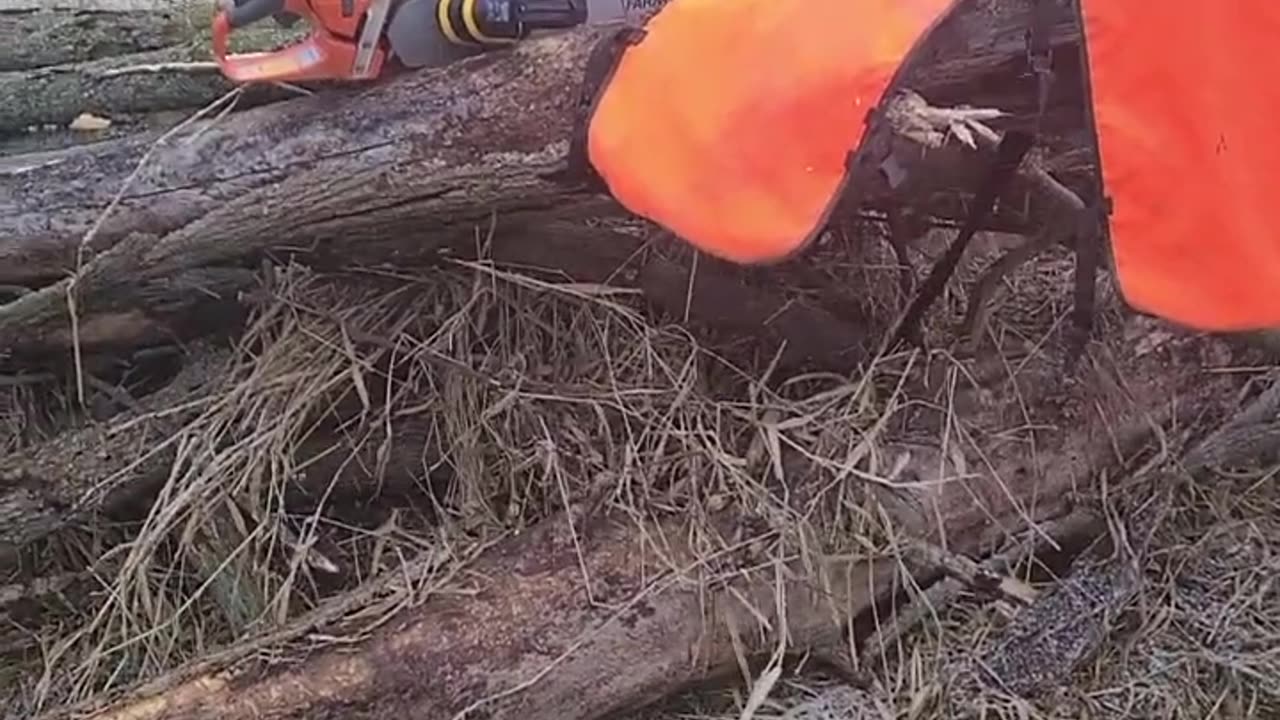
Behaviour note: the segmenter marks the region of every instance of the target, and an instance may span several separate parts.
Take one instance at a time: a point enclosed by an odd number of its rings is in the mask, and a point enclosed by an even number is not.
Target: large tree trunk
[[[208,279],[209,268],[243,264],[267,252],[297,252],[314,262],[354,259],[403,263],[431,257],[444,246],[472,247],[471,236],[496,216],[499,229],[532,217],[617,210],[607,199],[564,177],[570,138],[581,114],[580,91],[588,56],[613,29],[581,29],[440,69],[411,73],[376,84],[301,98],[195,126],[190,134],[156,146],[153,134],[62,152],[14,157],[0,162],[0,284],[37,286],[79,268],[80,341],[133,343],[166,331],[150,321],[117,322],[121,304],[107,297],[121,292],[121,278],[136,286],[200,271],[206,294],[231,294],[237,287]],[[932,98],[966,97],[968,102],[1019,112],[1034,105],[1017,58],[1025,6],[1011,0],[997,14],[959,14],[936,33],[936,50],[904,75],[902,83]],[[69,341],[65,280],[21,304],[0,309],[0,342],[18,349],[57,349]],[[962,208],[954,193],[971,189],[980,154],[947,148],[933,162],[950,170],[918,174],[938,179],[919,201],[942,217],[955,217]],[[1061,137],[1078,131],[1079,98],[1066,67],[1047,125]],[[870,207],[887,193],[874,173],[854,182]],[[1066,23],[1055,36],[1069,59],[1075,31]],[[105,252],[130,237],[134,238],[115,258]],[[1017,209],[1002,221],[1026,225]],[[147,312],[134,297],[132,317]],[[1069,178],[1072,167],[1055,168]]]
[[[0,72],[21,70],[83,62],[121,55],[156,50],[190,41],[196,16],[196,3],[142,2],[57,3],[34,0],[27,2],[7,0],[0,2],[0,36],[7,39],[0,51]],[[207,6],[200,5],[204,12],[199,14],[207,20]]]
[[[147,697],[102,714],[102,718],[240,718],[246,713],[273,718],[450,718],[465,710],[490,718],[591,718],[660,699],[682,684],[731,669],[734,651],[725,620],[731,614],[752,655],[765,647],[752,610],[776,624],[773,578],[752,583],[732,582],[736,597],[728,588],[704,594],[698,588],[713,571],[705,552],[687,541],[688,528],[673,520],[658,528],[646,543],[627,523],[616,518],[574,518],[582,543],[576,544],[567,517],[558,517],[525,534],[495,546],[480,572],[475,592],[431,603],[420,612],[407,613],[353,652],[320,655],[292,670],[253,678],[254,673],[214,673],[190,678],[156,697]],[[787,588],[787,626],[793,641],[807,645],[838,641],[840,625],[830,621],[832,610],[867,605],[871,589],[888,581],[887,569],[846,562],[830,561],[826,578],[837,594],[828,596],[822,586],[796,582]]]
[[[200,0],[100,0],[70,3],[6,0],[0,4],[0,37],[6,38],[0,54],[0,132],[0,149],[8,148],[11,153],[72,140],[97,140],[120,136],[146,122],[149,115],[169,111],[188,111],[207,105],[234,88],[219,73],[210,56],[210,5]],[[291,34],[266,21],[242,30],[233,38],[236,50],[273,48],[286,40]],[[244,108],[297,95],[299,91],[273,87],[254,87],[238,103]],[[80,129],[69,138],[63,132],[74,119],[86,113],[111,122],[110,128]]]

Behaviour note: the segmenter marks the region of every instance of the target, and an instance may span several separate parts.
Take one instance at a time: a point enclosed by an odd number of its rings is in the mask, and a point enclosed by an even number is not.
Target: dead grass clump
[[[999,606],[963,598],[925,615],[922,624],[904,637],[899,656],[874,668],[866,687],[851,687],[848,682],[801,667],[778,684],[774,696],[753,715],[758,720],[854,720],[889,717],[931,719],[984,717],[1041,720],[1076,718],[1267,718],[1280,716],[1280,585],[1276,580],[1280,562],[1280,490],[1273,468],[1245,475],[1220,475],[1176,488],[1170,513],[1155,533],[1145,561],[1146,588],[1129,606],[1118,629],[1089,664],[1079,669],[1068,683],[1029,700],[992,692],[960,701],[948,691],[955,681],[955,668],[975,658],[1009,621]],[[633,720],[739,720],[746,700],[741,691],[717,689],[696,691]],[[1092,560],[1077,558],[1072,574]]]
[[[840,550],[866,554],[882,551],[890,536],[859,482],[883,474],[874,439],[896,402],[895,386],[828,374],[767,383],[769,368],[744,367],[710,353],[682,329],[651,324],[627,292],[601,286],[545,283],[480,262],[411,276],[369,271],[326,277],[290,267],[267,284],[253,323],[240,340],[227,378],[194,420],[166,441],[178,456],[145,520],[93,562],[99,590],[64,623],[39,629],[38,674],[27,674],[16,695],[24,713],[109,693],[202,657],[257,654],[345,616],[344,632],[358,634],[404,602],[421,602],[493,540],[574,504],[601,504],[643,523],[677,512],[711,554],[760,533],[769,537],[768,557]],[[381,512],[353,521],[335,499],[354,482]],[[387,508],[377,493],[407,474],[422,501]],[[704,521],[731,506],[745,519],[733,538],[721,537]],[[815,466],[827,468],[821,492],[798,493]],[[324,451],[307,456],[319,437]],[[310,501],[299,509],[299,487]]]

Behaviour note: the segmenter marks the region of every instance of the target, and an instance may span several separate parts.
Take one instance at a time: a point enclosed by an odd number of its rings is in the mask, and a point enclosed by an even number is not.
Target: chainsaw
[[[213,23],[212,44],[214,56],[225,76],[234,82],[345,80],[360,81],[378,78],[388,63],[396,62],[407,68],[439,66],[495,48],[514,44],[537,32],[569,29],[580,25],[623,21],[651,14],[667,0],[219,0]],[[285,29],[302,20],[310,27],[310,33],[299,42],[274,51],[228,55],[228,41],[233,31],[270,17]]]

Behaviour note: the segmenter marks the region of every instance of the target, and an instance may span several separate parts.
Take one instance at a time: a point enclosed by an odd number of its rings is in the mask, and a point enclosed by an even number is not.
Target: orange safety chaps
[[[618,202],[710,254],[741,263],[778,262],[803,248],[821,229],[847,181],[846,161],[861,141],[866,113],[879,102],[903,61],[926,39],[932,26],[955,8],[955,0],[672,0],[647,23],[644,39],[625,49],[600,93],[586,129],[586,158]],[[1280,210],[1280,81],[1275,46],[1280,40],[1280,1],[1260,0],[1157,4],[1147,0],[1073,0],[1082,32],[1086,114],[1092,123],[1100,167],[1097,182],[1111,209],[1104,225],[1122,295],[1135,308],[1192,328],[1223,331],[1280,327],[1280,238],[1272,214]]]
[[[1142,0],[1079,0],[1089,87],[1104,190],[1112,205],[1108,229],[1119,286],[1127,302],[1139,310],[1201,330],[1232,331],[1280,327],[1280,177],[1280,54],[1280,4],[1270,0],[1232,0],[1219,2],[1155,3]]]
[[[741,263],[780,261],[806,245],[821,229],[846,180],[846,162],[861,140],[866,115],[878,102],[904,57],[926,30],[955,0],[670,0],[646,25],[644,38],[624,51],[598,100],[587,131],[587,158],[617,201],[710,254]]]

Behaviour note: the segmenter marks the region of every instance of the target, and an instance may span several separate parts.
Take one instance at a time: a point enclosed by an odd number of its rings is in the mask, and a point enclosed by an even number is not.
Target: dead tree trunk
[[[64,2],[60,0],[2,0],[0,4],[0,37],[6,38],[5,46],[0,47],[0,72],[18,71],[80,63],[157,50],[187,44],[198,38],[208,24],[210,8],[206,4],[189,0],[88,0],[81,2]]]
[[[354,259],[403,263],[431,257],[451,243],[471,248],[473,234],[497,216],[499,230],[523,219],[617,210],[610,201],[564,179],[570,138],[581,111],[579,92],[588,56],[613,30],[582,29],[466,61],[450,68],[412,73],[380,83],[277,104],[202,126],[151,151],[156,137],[136,137],[64,152],[10,158],[0,162],[0,284],[35,287],[78,269],[78,304],[84,338],[131,343],[158,330],[134,299],[131,323],[94,318],[107,301],[104,288],[120,291],[119,277],[133,285],[249,262],[267,252],[303,254],[312,262]],[[938,51],[905,74],[903,84],[930,97],[965,97],[968,103],[1018,111],[1034,105],[1018,61],[1026,3],[1011,0],[996,15],[959,15],[937,32]],[[0,343],[15,349],[64,348],[69,337],[65,281],[0,310]],[[1048,127],[1068,136],[1077,127],[1078,103],[1067,67]],[[945,194],[925,199],[940,216],[955,216],[960,204]],[[976,167],[972,154],[957,153],[951,175],[972,176]],[[1056,43],[1070,49],[1075,31],[1068,25],[1058,28]],[[209,295],[234,291],[211,280],[203,286]],[[113,257],[108,251],[129,236],[135,239]],[[864,191],[878,181],[857,182]]]
[[[131,126],[139,116],[161,111],[188,110],[206,105],[234,88],[219,74],[209,54],[209,5],[195,0],[141,0],[125,2],[105,0],[77,3],[45,3],[8,0],[0,4],[0,36],[6,39],[0,50],[0,96],[6,100],[0,107],[0,138],[64,129],[79,114],[90,113],[120,125]],[[281,42],[289,35],[268,22],[245,29],[234,38],[238,48],[265,49]],[[295,96],[296,92],[266,87],[252,89],[244,99],[244,106]],[[103,132],[83,132],[88,139],[101,139]],[[5,145],[22,148],[23,143],[10,142]]]

